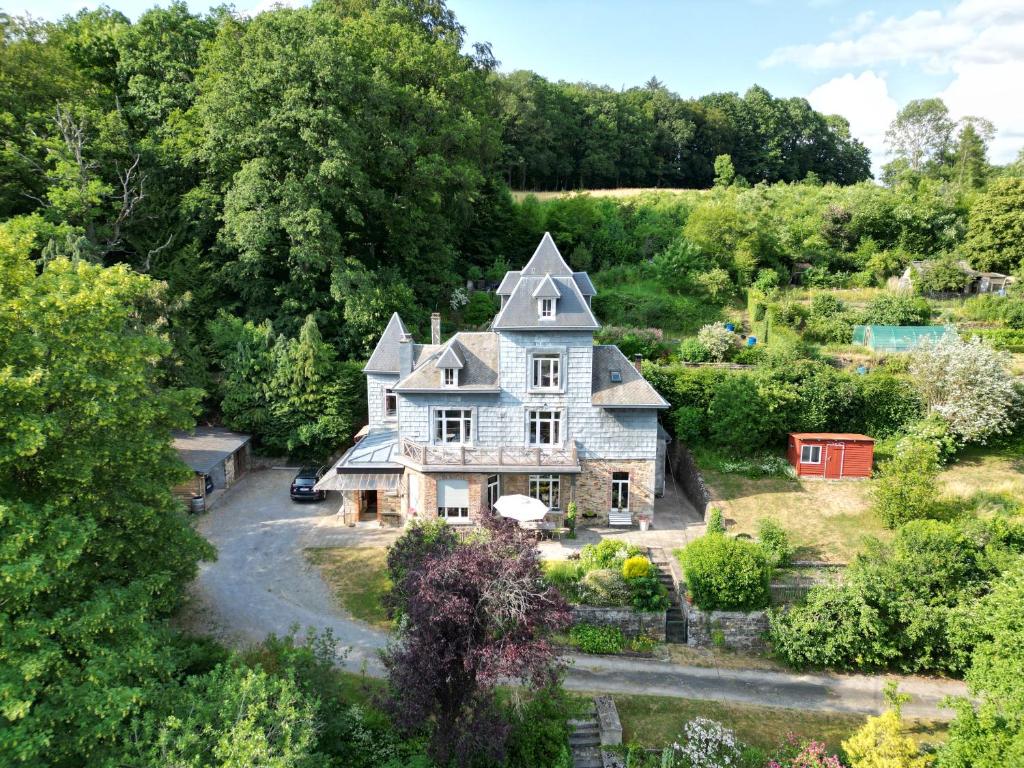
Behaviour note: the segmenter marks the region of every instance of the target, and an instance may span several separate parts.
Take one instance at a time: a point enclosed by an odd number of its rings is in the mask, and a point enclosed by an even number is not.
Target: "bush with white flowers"
[[[685,725],[679,741],[673,744],[673,751],[685,761],[681,764],[694,768],[729,768],[738,765],[741,753],[734,732],[718,722],[701,717],[692,720]]]
[[[716,361],[722,361],[728,352],[735,344],[736,337],[734,333],[726,328],[724,324],[720,322],[703,326],[697,334],[698,343],[706,349],[711,360]]]

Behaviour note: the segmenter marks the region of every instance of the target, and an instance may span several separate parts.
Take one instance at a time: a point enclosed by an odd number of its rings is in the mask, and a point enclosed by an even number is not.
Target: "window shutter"
[[[450,479],[437,481],[437,507],[456,507],[469,508],[469,492],[467,480]]]

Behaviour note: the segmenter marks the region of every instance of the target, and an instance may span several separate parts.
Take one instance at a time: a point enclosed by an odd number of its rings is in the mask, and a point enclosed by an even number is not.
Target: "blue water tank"
[[[757,342],[757,338],[753,336],[749,336],[747,339],[747,347],[751,347],[755,346]]]
[[[858,366],[856,370],[858,374],[863,375],[867,374],[868,370],[866,366],[860,365],[862,366]]]
[[[733,323],[726,323],[725,325],[725,329],[731,332],[735,332],[735,324]]]

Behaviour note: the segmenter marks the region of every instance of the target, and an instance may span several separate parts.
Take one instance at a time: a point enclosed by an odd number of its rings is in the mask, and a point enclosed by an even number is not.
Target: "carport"
[[[173,445],[182,461],[190,467],[195,474],[191,480],[176,487],[173,493],[187,503],[196,495],[208,500],[210,495],[228,489],[249,471],[251,462],[251,436],[216,427],[197,427],[192,433],[178,432],[173,433]]]

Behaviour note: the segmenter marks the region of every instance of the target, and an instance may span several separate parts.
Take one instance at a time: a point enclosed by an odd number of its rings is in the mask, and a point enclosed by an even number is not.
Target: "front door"
[[[377,490],[365,490],[361,491],[360,520],[376,520],[378,511],[377,502]]]
[[[845,448],[843,444],[831,444],[826,446],[824,476],[830,478],[838,478],[842,477],[843,456]]]

